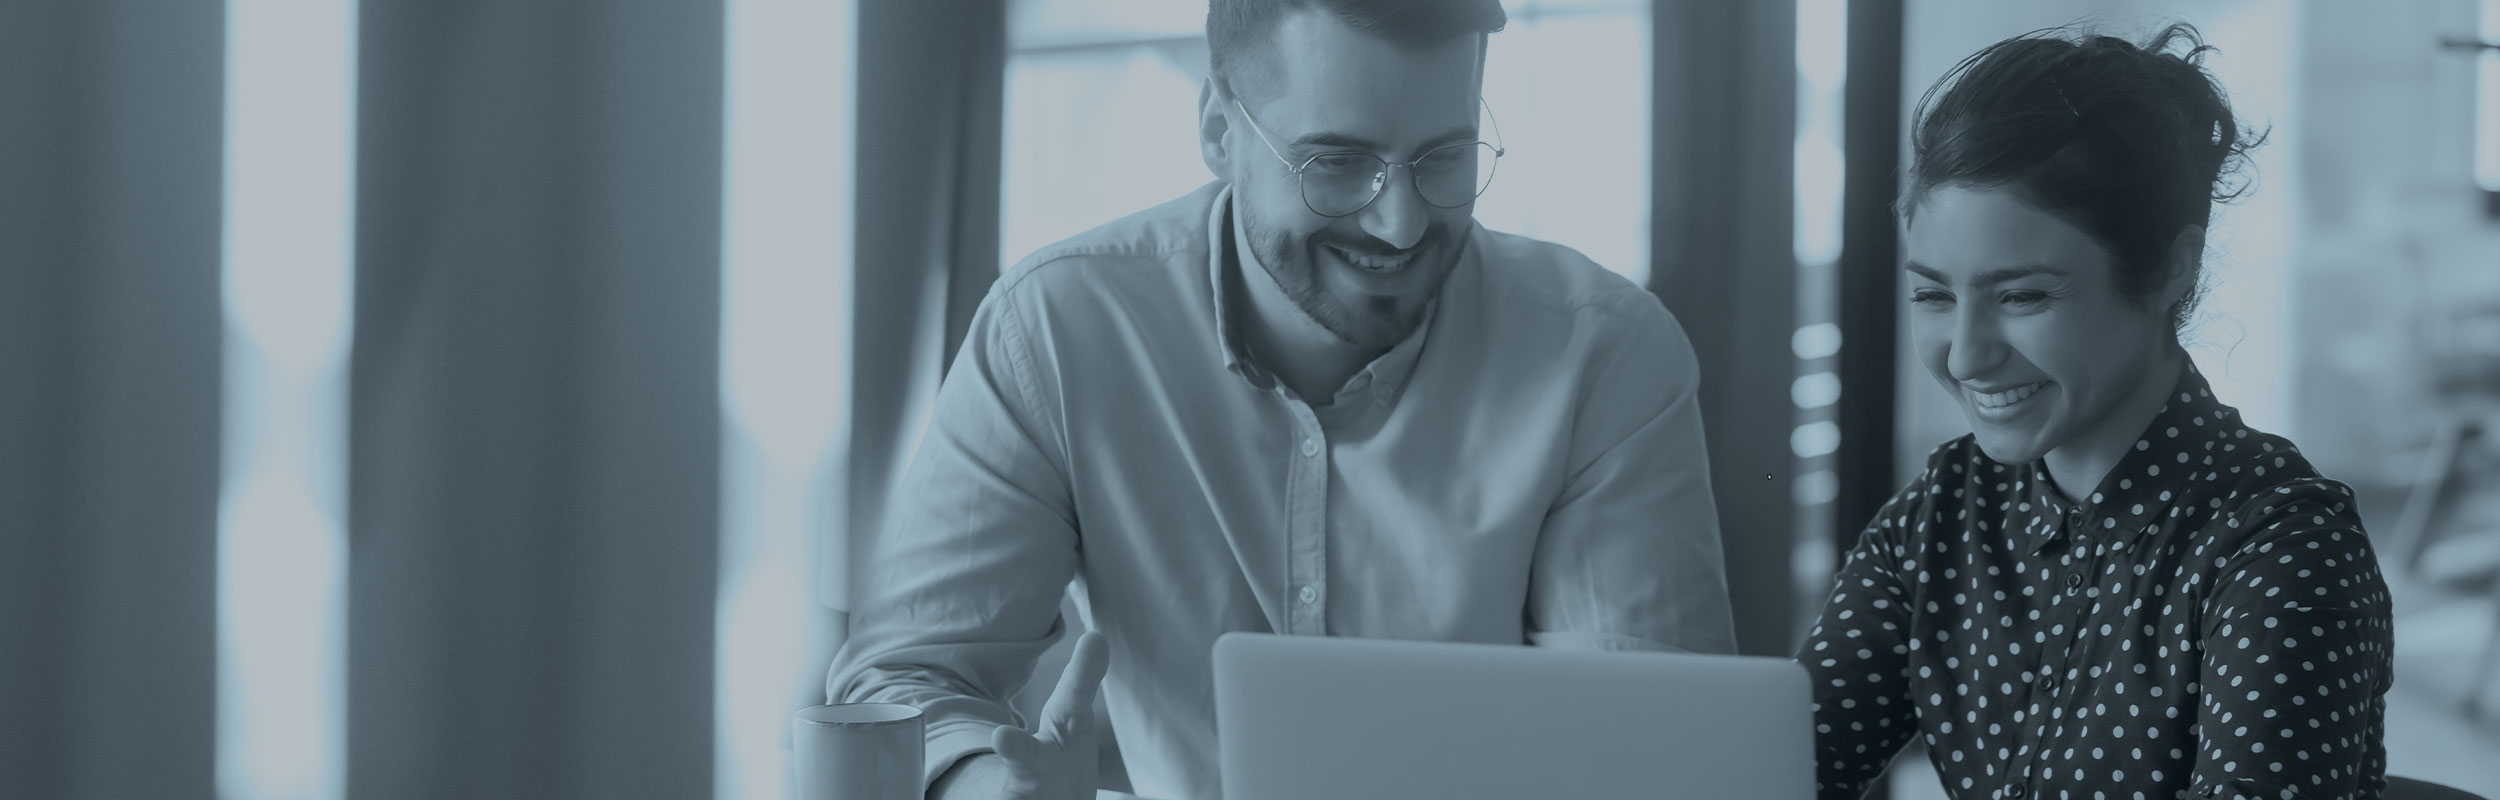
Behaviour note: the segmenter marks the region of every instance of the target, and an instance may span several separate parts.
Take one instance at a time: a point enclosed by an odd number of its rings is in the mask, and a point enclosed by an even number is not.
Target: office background
[[[785,797],[787,713],[821,698],[821,669],[842,635],[851,534],[875,525],[966,320],[997,270],[1030,250],[1208,181],[1194,146],[1203,5],[1172,0],[679,0],[581,4],[477,0],[18,0],[0,4],[0,432],[0,796],[42,798]],[[2398,677],[2389,712],[2392,769],[2500,797],[2500,589],[2500,48],[2500,0],[2041,0],[1513,0],[1487,67],[1486,93],[1510,152],[1477,213],[1485,225],[1563,242],[1658,292],[1695,340],[1740,637],[1748,652],[1786,654],[1822,596],[1836,550],[1932,445],[1963,431],[1900,347],[1892,196],[1909,106],[1952,62],[2000,37],[2074,22],[2137,38],[2173,18],[2198,24],[2219,49],[2210,62],[2243,116],[2273,127],[2249,198],[2220,212],[2210,259],[2216,281],[2190,348],[2224,397],[2355,487],[2398,594]],[[1894,770],[1896,797],[1935,796],[1933,773],[1914,752]]]

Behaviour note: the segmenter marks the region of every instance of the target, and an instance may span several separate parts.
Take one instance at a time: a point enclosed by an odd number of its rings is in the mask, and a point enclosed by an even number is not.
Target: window
[[[224,462],[219,525],[217,787],[225,800],[312,800],[343,795],[346,379],[351,320],[356,19],[353,5],[236,0],[228,5],[224,265]]]
[[[1021,0],[1011,4],[1002,198],[1002,263],[1011,264],[1038,248],[1181,195],[1212,180],[1196,147],[1196,107],[1206,68],[1202,5],[1161,0]],[[1492,39],[1484,89],[1508,148],[1494,186],[1478,203],[1475,216],[1485,227],[1564,243],[1638,282],[1648,276],[1649,30],[1647,0],[1506,2],[1510,23]]]

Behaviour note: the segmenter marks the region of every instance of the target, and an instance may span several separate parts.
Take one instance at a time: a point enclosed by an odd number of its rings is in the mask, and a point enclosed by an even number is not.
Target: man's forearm
[[[926,800],[999,800],[1005,796],[1008,777],[1004,760],[995,753],[981,752],[958,760],[931,783]]]

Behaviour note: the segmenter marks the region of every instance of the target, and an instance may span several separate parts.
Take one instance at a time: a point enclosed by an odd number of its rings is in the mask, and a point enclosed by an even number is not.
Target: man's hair
[[[1401,47],[1418,47],[1437,44],[1462,35],[1482,35],[1500,31],[1508,22],[1499,0],[1210,0],[1206,28],[1212,75],[1232,91],[1241,92],[1243,82],[1255,83],[1265,78],[1277,45],[1275,34],[1283,18],[1295,11],[1314,8],[1329,14],[1353,30]]]

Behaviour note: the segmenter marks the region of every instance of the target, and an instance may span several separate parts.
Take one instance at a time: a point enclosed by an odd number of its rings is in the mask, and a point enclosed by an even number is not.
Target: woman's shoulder
[[[2348,485],[2324,476],[2288,438],[2242,425],[2210,442],[2199,469],[2183,472],[2178,489],[2183,506],[2205,510],[2207,531],[2243,539],[2290,535],[2306,530],[2335,529],[2359,534],[2363,530],[2354,492]]]
[[[2325,575],[2341,576],[2345,589],[2321,586],[2329,591],[2371,591],[2378,583],[2376,561],[2352,488],[2321,473],[2289,439],[2250,428],[2236,427],[2212,451],[2214,462],[2181,476],[2174,512],[2197,518],[2192,528],[2191,567],[2215,584],[2265,580],[2285,590]]]
[[[2218,550],[2229,553],[2264,551],[2283,544],[2306,541],[2350,542],[2356,547],[2367,550],[2367,533],[2353,491],[2344,483],[2313,475],[2259,484],[2252,483],[2225,497],[2218,514],[2203,527]]]
[[[2242,483],[2198,531],[2185,566],[2214,620],[2224,621],[2283,610],[2344,616],[2383,631],[2389,620],[2389,598],[2385,578],[2349,486],[2308,471],[2293,471],[2294,457],[2286,457],[2285,475],[2277,479]]]

